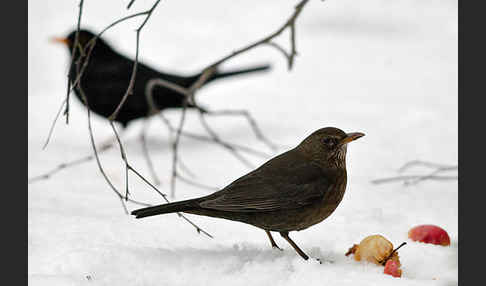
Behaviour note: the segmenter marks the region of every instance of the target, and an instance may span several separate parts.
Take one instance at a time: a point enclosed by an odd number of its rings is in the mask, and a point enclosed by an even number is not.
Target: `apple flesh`
[[[385,265],[384,272],[386,274],[392,275],[394,277],[401,277],[402,272],[400,268],[399,268],[400,266],[398,262],[394,260],[388,260]]]
[[[437,226],[433,225],[421,225],[413,227],[408,233],[408,236],[411,240],[439,245],[446,246],[450,245],[450,239],[448,233],[443,229]]]

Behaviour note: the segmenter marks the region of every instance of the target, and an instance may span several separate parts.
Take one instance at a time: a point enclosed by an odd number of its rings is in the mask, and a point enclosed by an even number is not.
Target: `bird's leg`
[[[266,234],[267,234],[269,239],[271,243],[272,248],[274,248],[278,249],[282,251],[282,249],[277,245],[272,236],[270,232],[266,230],[265,229]]]
[[[143,125],[142,130],[140,134],[140,139],[144,157],[145,158],[150,172],[156,186],[160,186],[160,181],[156,174],[152,161],[148,152],[148,148],[146,140],[146,134],[149,124],[149,119],[145,119]]]
[[[304,260],[308,260],[310,258],[295,244],[296,243],[292,241],[288,235],[288,231],[284,231],[280,232],[280,234],[296,251]]]

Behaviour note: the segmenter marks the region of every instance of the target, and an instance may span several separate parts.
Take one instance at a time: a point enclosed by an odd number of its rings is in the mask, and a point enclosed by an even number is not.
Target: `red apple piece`
[[[399,268],[400,266],[398,262],[394,260],[388,260],[385,265],[384,272],[386,274],[392,275],[394,277],[401,277],[402,272],[400,268]]]
[[[416,241],[446,246],[450,245],[450,239],[447,232],[443,229],[437,226],[433,225],[421,225],[413,227],[408,233],[408,236],[411,240]]]

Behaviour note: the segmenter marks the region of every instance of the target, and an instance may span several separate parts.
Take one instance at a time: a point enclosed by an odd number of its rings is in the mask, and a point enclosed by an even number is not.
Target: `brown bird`
[[[243,222],[265,230],[270,240],[272,247],[280,249],[275,242],[270,231],[278,232],[297,252],[305,261],[309,258],[289,236],[289,231],[299,231],[305,229],[322,221],[332,214],[342,200],[346,187],[347,177],[345,160],[347,147],[347,143],[362,137],[363,133],[346,133],[335,127],[326,127],[316,131],[302,141],[297,147],[275,157],[258,168],[233,182],[225,188],[210,195],[198,198],[135,210],[131,213],[138,218],[168,213],[179,212],[208,216]]]

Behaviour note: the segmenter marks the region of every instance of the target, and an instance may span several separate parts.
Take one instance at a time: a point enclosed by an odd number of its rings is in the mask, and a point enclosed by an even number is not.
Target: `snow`
[[[457,86],[457,1],[437,0],[311,1],[301,14],[297,26],[297,48],[299,53],[293,70],[289,73],[282,55],[268,46],[254,50],[225,64],[227,69],[263,62],[273,63],[272,72],[212,84],[199,92],[200,102],[213,109],[249,109],[270,139],[290,149],[318,127],[335,126],[349,132],[363,132],[367,135],[347,147],[348,187],[342,203],[327,220],[304,231],[290,233],[291,238],[311,256],[322,258],[323,264],[302,260],[278,234],[273,235],[283,251],[273,250],[264,232],[252,226],[225,220],[187,215],[216,238],[212,239],[196,234],[195,229],[173,214],[137,220],[124,214],[119,201],[105,183],[93,161],[60,172],[48,180],[29,185],[28,214],[28,272],[30,285],[390,285],[456,285],[458,281],[458,181],[427,181],[408,187],[400,183],[373,185],[370,180],[397,175],[396,169],[406,162],[417,159],[447,164],[457,164]],[[170,72],[192,73],[224,55],[273,31],[289,16],[296,1],[182,1],[162,1],[142,32],[140,56],[142,61]],[[29,177],[41,174],[62,163],[90,154],[86,112],[73,96],[69,126],[60,120],[48,149],[41,151],[51,123],[64,96],[68,61],[67,49],[49,44],[48,37],[64,35],[75,26],[78,1],[29,1],[28,63],[29,75],[28,129]],[[187,139],[182,142],[182,157],[201,183],[221,187],[250,171],[220,147]],[[405,240],[409,243],[399,250],[403,276],[399,279],[383,274],[383,267],[355,261],[343,255],[349,247],[371,234],[382,234],[396,246]],[[150,125],[148,141],[155,167],[162,180],[161,190],[168,193],[171,155],[165,127],[155,118]],[[127,1],[86,1],[82,21],[97,31],[126,13]],[[243,119],[212,118],[211,123],[224,139],[269,152],[255,137]],[[445,247],[413,242],[407,239],[408,229],[419,224],[436,224],[448,231],[452,246]],[[122,52],[133,56],[135,52],[135,28],[141,23],[139,19],[121,25],[106,33],[106,38]],[[139,171],[150,177],[137,139],[143,123],[137,122],[128,129],[125,139],[128,158]],[[124,189],[124,171],[118,150],[112,149],[101,156],[103,165],[116,185]],[[130,176],[131,193],[138,199],[158,204],[162,200],[134,176]],[[209,192],[178,182],[175,200],[201,196]],[[97,143],[107,139],[112,135],[107,122],[94,116],[93,126]],[[187,130],[203,133],[195,113],[188,116]],[[129,12],[143,11],[153,2],[137,0]],[[170,111],[167,115],[175,123],[180,112]],[[267,159],[249,157],[256,166]],[[277,41],[287,47],[288,33]]]

